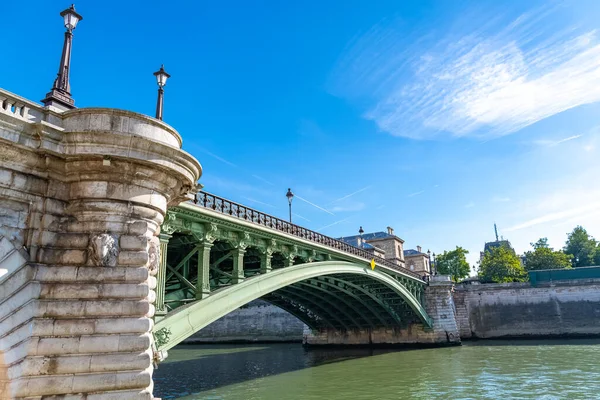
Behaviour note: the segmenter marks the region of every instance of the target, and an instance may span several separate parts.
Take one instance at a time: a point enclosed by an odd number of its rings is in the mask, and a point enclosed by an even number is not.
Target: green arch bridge
[[[153,330],[157,350],[168,350],[204,327],[232,311],[258,298],[284,309],[304,322],[315,334],[334,333],[343,337],[361,332],[383,332],[415,342],[435,342],[434,319],[428,314],[427,305],[437,314],[438,303],[426,301],[428,285],[421,277],[389,260],[373,256],[370,252],[205,192],[199,192],[194,203],[185,203],[168,211],[161,229],[160,265],[157,277],[155,326]],[[375,261],[375,268],[371,268],[370,261]]]

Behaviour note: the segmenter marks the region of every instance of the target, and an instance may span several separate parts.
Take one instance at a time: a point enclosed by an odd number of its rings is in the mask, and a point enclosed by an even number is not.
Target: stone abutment
[[[39,107],[5,91],[0,91],[0,100],[27,105],[27,112],[14,113],[14,107],[0,111],[0,398],[143,399],[152,399],[153,341],[152,333],[156,280],[160,256],[158,232],[167,208],[189,198],[201,174],[201,167],[193,157],[181,150],[181,138],[172,128],[158,120],[126,111],[98,108],[71,110],[60,114]]]

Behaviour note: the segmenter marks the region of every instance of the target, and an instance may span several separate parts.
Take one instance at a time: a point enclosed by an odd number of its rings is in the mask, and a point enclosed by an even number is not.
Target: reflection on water
[[[600,340],[549,340],[545,341],[486,341],[467,343],[461,347],[415,350],[326,349],[306,351],[298,344],[254,345],[209,345],[179,346],[169,351],[169,358],[155,372],[155,396],[164,398],[248,400],[319,399],[487,399],[600,399]]]

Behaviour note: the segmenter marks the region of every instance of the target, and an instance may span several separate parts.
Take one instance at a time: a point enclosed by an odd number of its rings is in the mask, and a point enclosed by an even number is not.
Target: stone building
[[[412,249],[404,250],[404,255],[406,266],[406,268],[414,272],[416,272],[424,276],[429,276],[431,273],[431,268],[430,257],[428,253],[423,253],[421,246],[417,246],[416,250]]]
[[[404,240],[395,235],[393,228],[387,226],[387,232],[382,231],[370,233],[363,233],[362,235],[358,235],[342,237],[338,239],[354,246],[360,248],[370,251],[375,255],[391,261],[401,267],[406,268],[403,246]]]

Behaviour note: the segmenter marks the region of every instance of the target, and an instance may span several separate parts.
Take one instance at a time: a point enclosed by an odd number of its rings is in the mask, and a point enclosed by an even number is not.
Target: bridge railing
[[[195,197],[194,202],[195,204],[208,209],[276,230],[348,253],[369,260],[374,259],[376,263],[402,272],[405,274],[421,279],[423,278],[417,274],[401,267],[389,260],[376,256],[372,253],[344,242],[305,228],[251,208],[245,206],[200,190]]]

